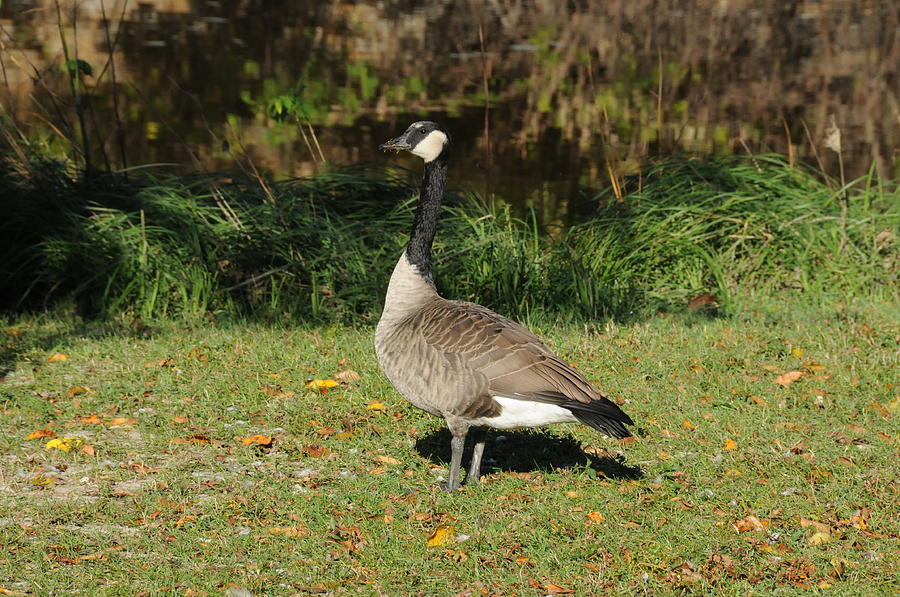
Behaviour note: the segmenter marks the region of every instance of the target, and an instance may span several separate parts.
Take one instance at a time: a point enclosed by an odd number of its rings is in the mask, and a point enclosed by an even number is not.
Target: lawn
[[[751,301],[720,318],[694,314],[659,314],[628,323],[547,325],[535,330],[630,414],[637,424],[633,441],[608,440],[588,428],[570,425],[489,435],[485,478],[451,495],[436,486],[447,473],[449,436],[439,420],[411,407],[392,389],[375,364],[370,326],[228,323],[88,323],[66,315],[9,316],[0,333],[0,595],[421,595],[758,594],[896,595],[898,590],[898,355],[900,314],[895,304],[857,301],[816,306],[782,298]],[[309,379],[337,380],[336,388],[308,389]]]

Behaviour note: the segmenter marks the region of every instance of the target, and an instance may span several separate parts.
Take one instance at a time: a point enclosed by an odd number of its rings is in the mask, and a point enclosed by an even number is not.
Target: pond
[[[898,162],[898,14],[892,1],[625,0],[558,2],[542,0],[441,1],[238,1],[14,0],[1,3],[3,122],[43,141],[48,152],[76,153],[96,167],[114,169],[173,163],[183,171],[238,171],[284,177],[312,174],[332,164],[378,162],[417,167],[414,158],[380,155],[377,145],[402,131],[412,120],[441,120],[455,135],[452,185],[510,202],[522,214],[533,207],[541,223],[568,223],[589,213],[593,190],[625,184],[645,159],[680,151],[717,154],[777,151],[838,177],[842,166],[847,180],[865,174],[873,165],[882,176],[898,177]],[[825,145],[830,124],[840,129],[841,156]]]

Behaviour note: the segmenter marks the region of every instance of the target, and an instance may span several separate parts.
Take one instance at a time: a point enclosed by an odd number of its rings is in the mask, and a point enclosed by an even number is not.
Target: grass
[[[292,320],[353,323],[377,318],[389,273],[407,237],[417,182],[414,173],[358,166],[304,179],[265,184],[218,178],[83,176],[57,162],[19,157],[6,160],[0,170],[0,309],[40,309],[73,302],[84,316],[97,317],[179,318],[190,321],[247,317],[265,321]],[[517,220],[504,204],[455,193],[450,196],[434,249],[439,283],[446,296],[471,299],[525,320],[558,319],[574,322],[610,317],[622,321],[663,311],[682,311],[691,298],[709,293],[726,312],[732,307],[732,297],[748,290],[762,296],[786,289],[831,301],[850,296],[897,300],[900,229],[900,188],[893,182],[870,176],[849,185],[849,211],[843,219],[839,200],[845,191],[805,168],[791,167],[776,155],[699,159],[675,156],[648,166],[620,202],[609,191],[593,194],[594,217],[567,230],[543,230],[535,219]]]
[[[729,595],[768,594],[892,595],[898,591],[897,396],[898,315],[896,304],[855,299],[815,306],[782,296],[747,304],[732,316],[656,315],[631,321],[543,326],[537,331],[636,419],[638,438],[627,444],[605,439],[587,428],[572,425],[491,435],[485,457],[493,459],[482,483],[448,496],[435,488],[449,457],[448,437],[439,420],[412,408],[396,394],[374,364],[371,326],[155,322],[135,327],[127,318],[98,321],[47,315],[10,315],[4,325],[0,368],[0,587],[11,594],[220,595],[227,588],[245,588],[255,595],[440,595],[655,594]],[[350,368],[361,378],[326,393],[304,389],[306,378],[326,378]],[[45,449],[48,438],[25,439],[38,428],[84,442],[70,452]],[[441,525],[452,526],[455,540],[430,548],[426,540]],[[256,433],[274,438],[269,447],[239,441]],[[774,378],[790,370],[804,373],[784,388]],[[58,352],[69,357],[60,363],[47,360]]]

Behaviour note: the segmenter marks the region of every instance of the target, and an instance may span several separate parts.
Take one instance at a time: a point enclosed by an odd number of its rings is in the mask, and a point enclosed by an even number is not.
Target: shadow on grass
[[[587,467],[606,478],[629,480],[643,478],[643,471],[638,467],[626,464],[623,457],[598,457],[586,453],[578,442],[569,436],[562,437],[536,430],[506,431],[488,430],[481,471],[482,475],[498,472],[519,472],[552,471],[559,468],[568,469]],[[449,430],[443,428],[432,432],[416,441],[415,448],[424,457],[439,464],[448,464],[451,456]],[[467,467],[471,455],[473,442],[469,438],[463,458],[463,466]]]

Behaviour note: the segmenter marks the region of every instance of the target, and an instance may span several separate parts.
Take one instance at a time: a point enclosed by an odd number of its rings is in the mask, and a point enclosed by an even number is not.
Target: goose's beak
[[[411,149],[412,147],[408,141],[408,133],[404,132],[403,134],[380,145],[379,144],[379,149],[384,150],[392,150],[398,152]]]

